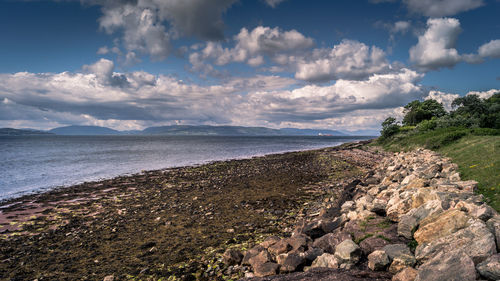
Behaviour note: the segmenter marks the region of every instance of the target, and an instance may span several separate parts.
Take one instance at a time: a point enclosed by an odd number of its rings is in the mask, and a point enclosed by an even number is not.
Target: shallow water
[[[66,186],[83,182],[109,178],[120,175],[137,173],[142,171],[207,163],[211,161],[241,158],[284,152],[313,149],[338,145],[345,142],[366,139],[362,137],[273,136],[265,137],[179,136],[30,136],[26,137],[0,137],[0,200],[60,186]]]

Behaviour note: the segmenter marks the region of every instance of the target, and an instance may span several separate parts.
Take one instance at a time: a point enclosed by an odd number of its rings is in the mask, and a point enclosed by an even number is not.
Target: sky
[[[0,127],[47,129],[70,125],[98,125],[120,130],[132,130],[161,125],[190,124],[310,128],[339,130],[349,133],[376,133],[380,128],[380,123],[388,116],[402,117],[404,105],[413,100],[436,99],[449,109],[453,98],[474,93],[486,98],[500,88],[500,0],[193,0],[82,0],[78,1],[0,0]]]

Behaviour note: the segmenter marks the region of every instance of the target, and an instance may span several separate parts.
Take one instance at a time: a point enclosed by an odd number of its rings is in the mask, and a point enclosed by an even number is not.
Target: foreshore
[[[197,166],[153,171],[96,182],[86,183],[8,200],[0,208],[0,275],[5,280],[102,280],[113,275],[114,280],[176,278],[183,280],[200,279],[210,280],[242,277],[242,272],[229,272],[220,260],[221,254],[229,247],[247,248],[274,234],[282,236],[290,235],[296,223],[306,217],[315,216],[325,206],[337,204],[344,191],[343,186],[367,174],[382,157],[376,153],[365,151],[360,144],[345,144],[338,147],[270,155],[248,159],[223,161]]]

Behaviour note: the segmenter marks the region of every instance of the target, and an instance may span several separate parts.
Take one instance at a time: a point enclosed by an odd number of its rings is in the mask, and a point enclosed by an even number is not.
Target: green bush
[[[437,126],[437,118],[434,117],[430,120],[425,120],[419,123],[416,127],[419,132],[423,132],[431,130],[434,130]]]
[[[403,126],[399,128],[400,132],[405,132],[412,131],[417,127],[415,126]]]
[[[499,136],[500,134],[500,129],[484,128],[474,128],[472,131],[473,136],[474,135],[481,136]]]

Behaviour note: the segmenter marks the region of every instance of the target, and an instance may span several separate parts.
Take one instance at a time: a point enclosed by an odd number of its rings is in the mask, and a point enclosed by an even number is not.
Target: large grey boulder
[[[418,261],[421,262],[432,259],[440,253],[450,252],[454,250],[461,250],[469,256],[473,260],[475,264],[482,262],[488,257],[496,253],[496,247],[493,234],[492,234],[483,221],[473,219],[471,225],[452,234],[435,240],[429,243],[419,244],[415,252],[415,256]]]
[[[456,250],[449,252],[443,252],[421,265],[418,269],[418,273],[415,281],[441,281],[445,280],[450,281],[469,281],[476,280],[476,272],[474,263],[470,257],[461,250]]]
[[[500,280],[500,254],[497,254],[490,257],[481,263],[477,265],[476,269],[480,274],[482,276],[488,279],[489,280]]]
[[[335,257],[338,261],[341,264],[345,264],[347,269],[348,268],[357,263],[359,260],[361,256],[361,250],[359,246],[350,239],[345,240],[336,246],[335,251]]]
[[[311,266],[311,268],[321,267],[322,268],[338,268],[339,266],[338,262],[334,255],[327,253],[325,253],[320,256],[317,257],[313,262]]]

